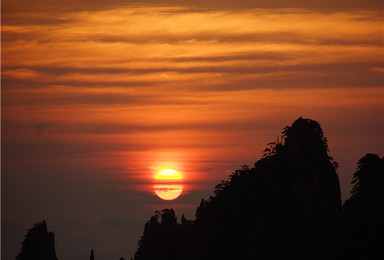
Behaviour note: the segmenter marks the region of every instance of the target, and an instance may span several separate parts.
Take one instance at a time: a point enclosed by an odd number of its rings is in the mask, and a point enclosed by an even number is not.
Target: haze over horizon
[[[37,221],[47,220],[49,229],[55,232],[58,259],[88,259],[90,249],[95,248],[96,259],[118,259],[123,255],[127,260],[133,255],[145,223],[155,210],[173,207],[180,218],[183,213],[191,219],[201,198],[209,198],[215,185],[244,164],[251,165],[259,159],[267,143],[274,141],[284,127],[300,117],[314,119],[320,123],[327,138],[331,155],[339,165],[338,173],[344,200],[349,197],[350,182],[358,160],[366,153],[383,154],[383,46],[381,1],[338,1],[334,3],[294,0],[289,5],[284,1],[209,1],[155,1],[129,2],[120,0],[106,1],[2,1],[2,170],[2,257],[9,260],[17,255],[25,232]],[[174,201],[163,201],[154,194],[152,187],[154,175],[163,167],[175,169],[182,174],[185,188],[182,195]],[[106,245],[105,240],[114,241]]]

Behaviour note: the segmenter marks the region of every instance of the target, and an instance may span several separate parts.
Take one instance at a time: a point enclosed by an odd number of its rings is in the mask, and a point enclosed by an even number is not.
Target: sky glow
[[[91,248],[96,248],[96,259],[131,259],[142,232],[144,224],[156,210],[173,207],[178,215],[185,213],[187,218],[192,219],[200,200],[211,195],[216,184],[243,165],[251,165],[259,159],[267,143],[276,140],[282,129],[301,116],[319,121],[329,142],[330,154],[339,164],[339,175],[343,199],[349,198],[350,182],[358,160],[368,152],[383,155],[383,25],[380,1],[338,1],[331,6],[323,1],[228,1],[170,1],[159,4],[156,0],[130,4],[120,0],[107,1],[67,0],[2,1],[2,216],[3,226],[2,253],[5,260],[16,257],[25,232],[36,222],[46,219],[50,229],[56,233],[58,259],[78,260],[87,259]],[[166,201],[156,198],[164,187],[154,188],[154,174],[164,167],[182,172],[183,184],[172,191],[183,195],[176,200]],[[104,243],[105,239],[115,242],[110,245]]]

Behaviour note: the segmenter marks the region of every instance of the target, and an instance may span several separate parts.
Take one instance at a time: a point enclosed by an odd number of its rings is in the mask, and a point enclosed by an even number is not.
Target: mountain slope
[[[165,257],[159,252],[156,259],[338,259],[338,246],[339,222],[341,214],[341,204],[339,183],[336,171],[336,165],[328,155],[327,141],[318,123],[312,120],[299,118],[291,126],[284,129],[281,142],[271,143],[265,152],[263,158],[255,163],[255,167],[251,168],[244,166],[232,174],[228,181],[224,181],[216,186],[215,195],[208,200],[202,200],[196,212],[196,219],[190,225],[186,234],[178,235],[177,243],[169,246],[172,253]],[[144,252],[143,248],[152,248],[156,247],[157,240],[151,244],[145,244],[146,235],[157,236],[155,229],[147,228],[137,252]],[[146,254],[137,254],[134,260],[154,259],[143,256]],[[181,224],[180,229],[186,228]]]

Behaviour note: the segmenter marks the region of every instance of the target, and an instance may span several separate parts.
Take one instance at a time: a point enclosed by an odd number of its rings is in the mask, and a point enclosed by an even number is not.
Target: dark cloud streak
[[[128,3],[124,0],[111,0],[107,2],[102,0],[58,0],[54,1],[46,0],[36,0],[32,2],[27,0],[20,0],[16,2],[11,0],[2,0],[2,10],[9,12],[22,10],[26,11],[37,10],[45,10],[53,12],[66,11],[66,12],[70,11],[97,10],[109,8],[111,6],[124,6],[128,4],[139,5],[147,4],[160,5],[179,5],[181,4],[187,6],[211,8],[231,8],[235,9],[252,8],[307,8],[328,9],[351,8],[369,8],[377,10],[382,7],[382,1],[378,0],[367,0],[363,1],[359,0],[346,0],[332,1],[314,0],[310,1],[302,0],[294,0],[290,1],[280,0],[273,1],[267,0],[260,0],[256,1],[250,0],[225,0],[215,1],[193,0],[185,0],[181,1],[175,0],[168,0],[164,1],[156,0],[147,0],[130,2]]]

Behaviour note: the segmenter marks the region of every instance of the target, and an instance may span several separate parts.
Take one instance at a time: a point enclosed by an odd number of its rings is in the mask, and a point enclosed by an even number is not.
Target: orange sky
[[[15,256],[25,231],[36,221],[46,219],[56,234],[58,258],[85,259],[91,248],[96,248],[99,257],[109,259],[132,255],[144,223],[154,211],[172,206],[193,219],[194,209],[202,197],[208,198],[216,184],[242,165],[251,165],[259,158],[267,143],[276,139],[282,128],[301,116],[319,121],[329,141],[330,154],[340,165],[339,173],[343,199],[348,198],[349,184],[358,159],[368,152],[383,154],[383,51],[382,14],[375,6],[376,1],[369,1],[363,6],[352,0],[350,8],[340,8],[344,2],[329,9],[314,0],[313,6],[306,6],[302,0],[293,6],[287,6],[278,1],[261,2],[260,6],[252,6],[249,1],[242,1],[234,8],[233,3],[205,5],[198,1],[193,6],[190,2],[161,4],[145,3],[130,4],[114,1],[107,5],[96,1],[92,9],[87,1],[71,2],[61,10],[62,1],[48,3],[42,0],[34,7],[21,0],[19,6],[6,0],[2,12],[2,136],[3,218],[8,227],[3,232],[8,239],[2,239],[4,255]],[[154,174],[162,167],[175,168],[183,174],[185,190],[178,200],[168,204],[156,198],[151,187]],[[96,230],[113,240],[127,239],[108,247],[95,237]],[[75,236],[83,238],[84,244],[75,246],[70,243]],[[110,227],[109,221],[122,224]],[[123,233],[120,227],[132,230]]]

